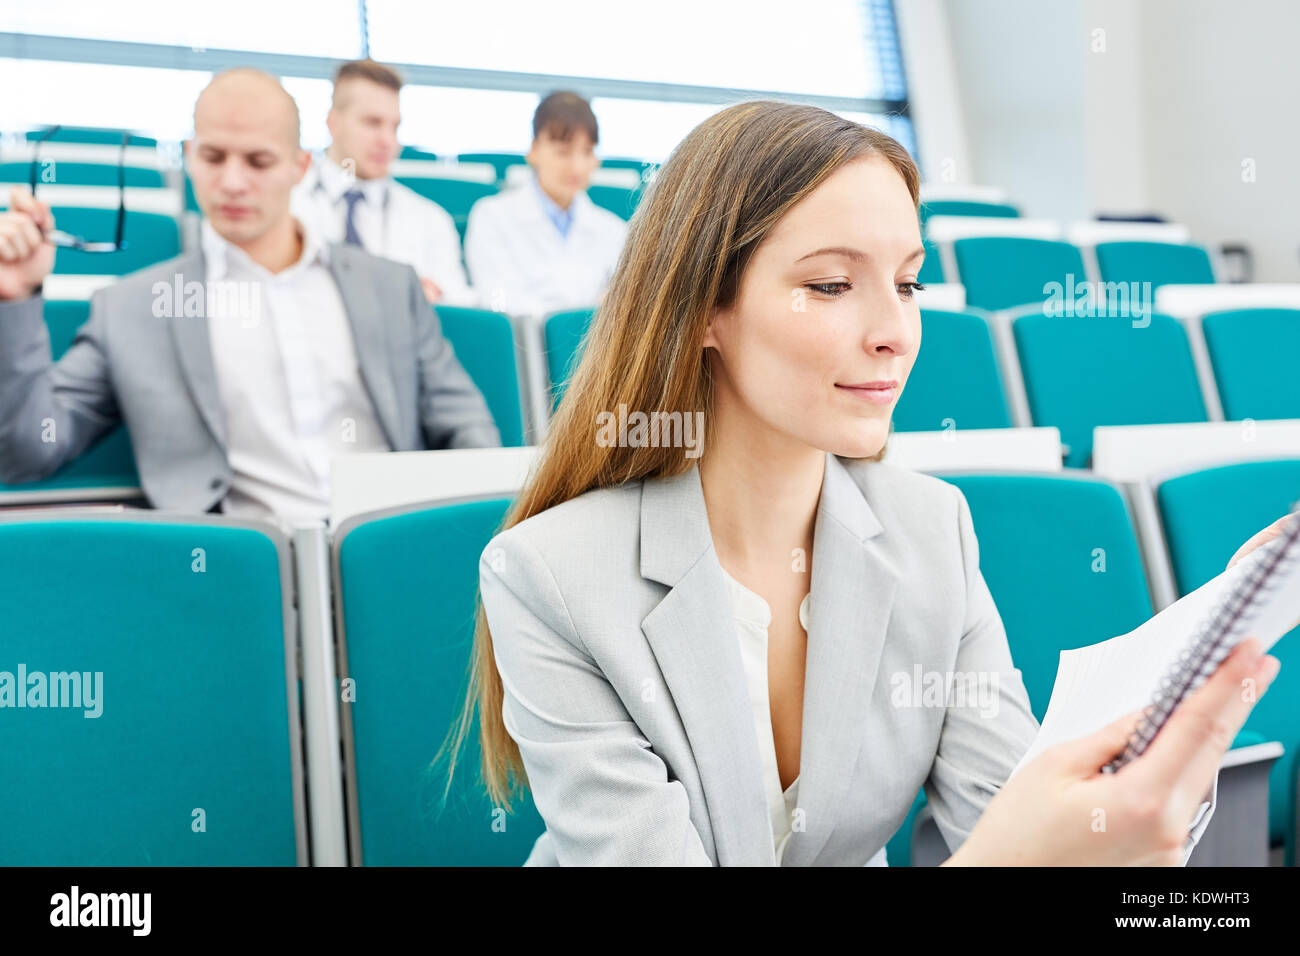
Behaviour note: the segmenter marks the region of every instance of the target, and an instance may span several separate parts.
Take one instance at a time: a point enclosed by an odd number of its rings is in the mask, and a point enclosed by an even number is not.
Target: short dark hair
[[[334,78],[334,101],[337,102],[337,88],[342,81],[353,79],[364,79],[400,93],[402,85],[402,79],[399,73],[390,67],[370,59],[364,59],[342,63],[336,71]]]
[[[595,145],[598,141],[598,126],[596,118],[588,102],[576,93],[565,91],[557,91],[549,94],[542,99],[534,113],[533,122],[534,139],[538,138],[544,133],[553,138],[567,141],[577,130],[585,131]]]

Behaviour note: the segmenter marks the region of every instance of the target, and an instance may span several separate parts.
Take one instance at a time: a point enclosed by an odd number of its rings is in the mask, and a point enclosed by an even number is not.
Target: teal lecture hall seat
[[[1011,204],[979,201],[975,200],[933,200],[926,202],[922,202],[919,209],[919,217],[922,230],[926,227],[929,219],[934,215],[953,216],[965,216],[999,218],[1020,218],[1020,210]]]
[[[588,196],[594,204],[611,212],[626,221],[631,219],[641,198],[642,189],[603,185],[592,185],[587,188]]]
[[[463,243],[469,214],[473,204],[480,199],[498,193],[496,184],[446,178],[398,175],[394,177],[396,181],[438,204],[451,215]]]
[[[1244,309],[1208,313],[1202,319],[1202,327],[1226,420],[1300,418],[1300,309]]]
[[[451,794],[444,807],[445,765],[431,766],[462,702],[474,633],[480,555],[504,519],[509,498],[487,498],[455,503],[413,506],[347,520],[335,533],[333,557],[339,640],[345,662],[339,676],[355,679],[356,701],[342,704],[345,741],[350,739],[355,774],[349,779],[353,862],[369,865],[520,865],[545,827],[527,795],[507,813],[493,806],[480,786],[477,725],[468,738],[455,773]]]
[[[1213,284],[1215,279],[1210,259],[1205,249],[1198,245],[1140,241],[1099,242],[1095,247],[1100,278],[1103,283],[1131,283],[1138,293],[1137,301],[1145,305],[1154,305],[1145,299],[1143,283],[1150,283],[1151,293],[1164,284]]]
[[[70,126],[62,126],[51,135],[47,135],[48,127],[29,130],[24,134],[27,141],[41,140],[51,143],[71,143],[87,145],[104,145],[121,146],[125,130],[108,128]],[[127,145],[134,147],[157,147],[158,143],[156,138],[130,133]]]
[[[1035,426],[1056,426],[1069,450],[1065,462],[1069,467],[1086,467],[1091,461],[1093,427],[1105,425],[1131,425],[1207,421],[1207,413],[1187,336],[1179,321],[1156,313],[1141,319],[1150,324],[1134,326],[1134,318],[1122,316],[1062,317],[1032,312],[1015,316],[1012,327],[1032,420]]]
[[[940,474],[966,495],[980,546],[979,565],[1005,627],[1013,663],[1021,672],[1034,716],[1041,722],[1051,695],[1060,651],[1090,645],[1130,631],[1151,617],[1152,607],[1136,535],[1122,496],[1113,485],[1086,475]],[[889,865],[907,865],[913,822],[926,801],[922,790],[902,826],[888,844]]]
[[[1050,283],[1059,283],[1063,290],[1084,282],[1086,278],[1082,257],[1075,246],[1063,241],[1001,236],[961,238],[952,243],[960,282],[965,286],[967,306],[993,311],[1046,301],[1049,294],[1045,288]]]
[[[552,411],[558,407],[570,376],[580,360],[584,340],[594,316],[594,309],[580,309],[555,313],[546,319],[543,329],[543,336],[548,376],[552,398]]]
[[[38,195],[41,188],[47,185],[69,185],[119,187],[119,167],[113,164],[39,159],[38,164]],[[123,169],[122,178],[126,187],[143,188],[166,188],[165,175],[157,169],[127,165]],[[0,183],[30,183],[31,162],[7,162],[0,164]]]
[[[443,331],[461,364],[482,393],[500,432],[503,446],[518,447],[524,445],[522,403],[512,327],[507,315],[486,310],[444,306],[436,306],[435,311]]]
[[[1006,428],[1013,425],[987,319],[976,313],[921,309],[922,345],[893,415],[895,429],[901,431],[938,431],[954,427],[960,429]]]
[[[473,152],[458,154],[457,161],[463,163],[485,163],[490,165],[494,168],[498,182],[505,182],[508,169],[513,166],[526,165],[526,160],[523,154],[503,152]]]
[[[1166,479],[1157,487],[1157,501],[1179,594],[1186,594],[1222,572],[1239,547],[1254,534],[1287,513],[1300,497],[1300,457],[1229,464]],[[1300,627],[1281,637],[1269,653],[1281,660],[1282,667],[1267,693],[1255,704],[1244,729],[1281,743],[1286,751],[1273,765],[1269,778],[1269,835],[1272,846],[1285,846],[1285,865],[1295,866],[1297,850],[1297,776],[1300,772]]]
[[[52,475],[42,480],[17,484],[0,483],[0,505],[24,496],[27,500],[74,496],[78,491],[94,497],[91,493],[97,489],[138,489],[139,479],[126,425],[120,424],[71,461],[66,463]],[[66,352],[89,313],[89,303],[85,301],[63,301],[47,300],[44,305],[44,317],[50,338],[52,358],[56,361]]]
[[[292,588],[287,543],[271,526],[216,517],[180,517],[138,513],[14,512],[0,515],[0,667],[27,670],[27,708],[5,710],[0,733],[8,783],[0,788],[0,865],[119,866],[305,865],[307,859],[297,681],[291,609]],[[33,687],[46,686],[45,707],[34,707]],[[95,702],[81,695],[97,686]]]

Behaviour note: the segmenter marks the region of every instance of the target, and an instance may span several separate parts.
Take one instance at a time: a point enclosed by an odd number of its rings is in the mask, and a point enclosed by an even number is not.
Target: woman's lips
[[[836,387],[869,402],[876,404],[888,404],[893,401],[897,394],[898,387],[896,382],[873,382],[856,385],[849,385],[837,384]]]

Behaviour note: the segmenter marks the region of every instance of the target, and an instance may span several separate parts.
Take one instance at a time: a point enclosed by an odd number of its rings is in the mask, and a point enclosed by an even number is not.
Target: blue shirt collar
[[[560,234],[562,238],[567,238],[567,234],[572,224],[574,211],[577,203],[576,195],[568,211],[562,209],[545,193],[535,175],[531,177],[532,187],[538,197],[544,212]]]

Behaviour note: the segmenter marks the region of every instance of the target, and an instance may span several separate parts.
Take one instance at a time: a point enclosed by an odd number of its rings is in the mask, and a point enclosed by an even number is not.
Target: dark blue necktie
[[[357,246],[362,246],[362,242],[355,225],[355,211],[357,203],[364,199],[364,193],[358,189],[352,189],[344,193],[344,198],[348,203],[345,228],[345,242]]]

